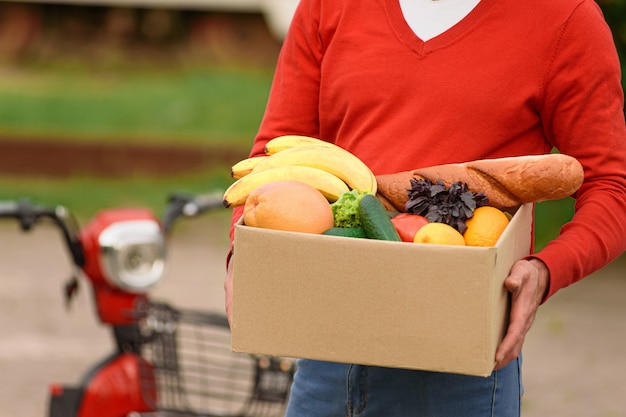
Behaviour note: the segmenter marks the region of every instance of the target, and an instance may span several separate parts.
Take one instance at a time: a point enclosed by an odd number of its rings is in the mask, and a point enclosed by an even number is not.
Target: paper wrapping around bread
[[[428,179],[434,183],[440,180],[448,187],[458,181],[466,183],[471,191],[484,193],[489,198],[489,205],[505,210],[517,208],[522,204],[561,199],[573,195],[582,184],[584,176],[582,165],[573,157],[561,154],[538,155],[479,160],[456,164],[447,164],[376,176],[378,185],[377,196],[389,210],[406,211],[405,205],[408,200],[411,179]]]

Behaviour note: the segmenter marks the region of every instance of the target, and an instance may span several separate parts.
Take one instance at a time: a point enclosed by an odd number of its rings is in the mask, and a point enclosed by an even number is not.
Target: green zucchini
[[[367,237],[371,239],[394,241],[401,241],[399,234],[394,226],[386,209],[377,197],[371,194],[367,194],[362,197],[360,201],[358,210],[361,223]]]
[[[367,237],[363,228],[359,227],[348,228],[346,227],[333,227],[322,233],[326,235],[338,236],[358,238],[365,238]]]

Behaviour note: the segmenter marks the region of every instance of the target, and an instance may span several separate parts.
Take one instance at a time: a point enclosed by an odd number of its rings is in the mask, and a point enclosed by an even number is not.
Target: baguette
[[[546,154],[479,160],[456,164],[447,164],[376,176],[378,187],[378,196],[388,208],[402,212],[406,211],[405,205],[408,200],[408,191],[411,187],[410,179],[427,179],[434,183],[440,180],[448,187],[458,181],[465,183],[471,191],[484,193],[489,198],[489,205],[505,210],[517,208],[522,204],[561,199],[573,195],[582,184],[584,175],[582,165],[573,157],[561,154]]]

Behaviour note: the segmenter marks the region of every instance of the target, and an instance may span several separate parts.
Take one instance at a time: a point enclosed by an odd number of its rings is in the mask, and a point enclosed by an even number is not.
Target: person
[[[494,373],[488,378],[432,372],[324,362],[299,359],[287,411],[287,417],[358,416],[411,417],[495,416],[504,417],[521,415],[521,354],[524,340],[540,305],[561,289],[580,280],[619,257],[626,248],[626,130],[619,58],[610,31],[596,2],[586,0],[301,0],[281,49],[265,113],[249,155],[261,155],[268,139],[289,134],[312,136],[337,144],[361,158],[377,175],[435,165],[489,158],[549,153],[555,149],[578,159],[585,170],[584,183],[576,193],[575,213],[556,238],[544,248],[515,263],[504,283],[512,299],[508,331],[496,351]],[[230,315],[232,272],[229,267],[226,282],[226,308]],[[232,219],[237,219],[242,212],[236,209]]]

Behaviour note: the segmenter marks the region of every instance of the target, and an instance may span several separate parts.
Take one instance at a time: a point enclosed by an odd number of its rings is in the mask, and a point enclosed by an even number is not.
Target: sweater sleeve
[[[321,5],[319,0],[301,0],[295,12],[289,30],[283,43],[276,67],[268,100],[263,118],[249,156],[263,155],[266,141],[272,138],[288,134],[309,136],[319,138],[319,98],[320,78],[323,47],[319,30]],[[234,239],[234,225],[240,218],[243,213],[243,207],[235,207],[232,213],[230,233],[231,249],[228,260],[232,254],[232,243]]]
[[[254,143],[253,153],[261,153],[264,145],[269,139],[282,135],[291,134],[319,137],[319,97],[321,78],[321,64],[323,53],[323,46],[319,29],[321,16],[319,0],[302,0],[299,4],[284,42],[277,63],[270,93],[264,116]]]
[[[561,36],[555,47],[554,57],[544,83],[544,104],[541,111],[547,138],[562,152],[576,157],[585,169],[585,181],[576,194],[575,213],[571,221],[563,227],[558,237],[535,255],[549,267],[551,280],[547,298],[562,288],[574,283],[606,265],[623,253],[626,248],[626,126],[624,120],[624,101],[619,62],[610,31],[597,5],[592,1],[583,1],[563,27]]]

